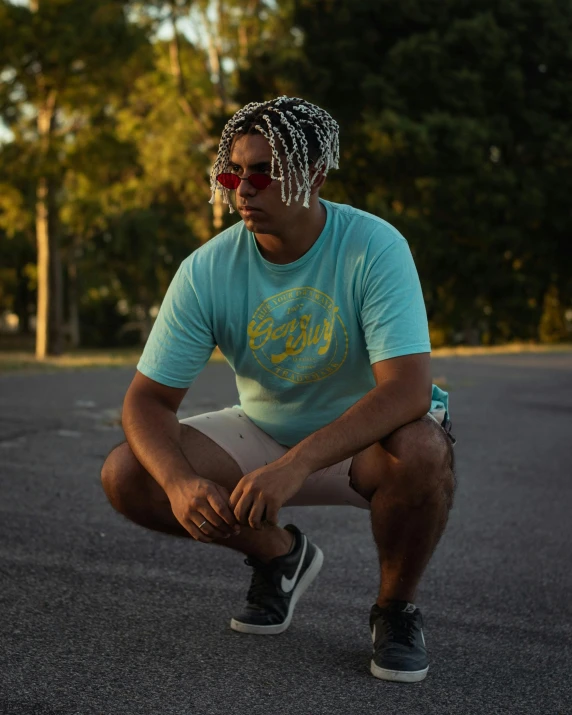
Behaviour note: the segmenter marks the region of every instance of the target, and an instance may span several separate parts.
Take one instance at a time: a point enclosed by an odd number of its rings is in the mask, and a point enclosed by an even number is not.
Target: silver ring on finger
[[[206,521],[202,521],[204,522],[198,526],[199,529],[203,529],[202,528],[207,522],[207,520],[204,520]]]

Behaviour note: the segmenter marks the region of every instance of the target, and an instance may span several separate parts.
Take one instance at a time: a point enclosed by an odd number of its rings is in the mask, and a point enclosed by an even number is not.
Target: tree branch
[[[182,69],[180,53],[180,44],[176,20],[176,12],[173,3],[170,3],[171,11],[170,18],[173,31],[173,36],[169,44],[170,60],[171,73],[175,81],[178,93],[178,101],[179,105],[185,114],[194,120],[201,136],[202,141],[209,145],[212,145],[212,139],[202,118],[199,113],[193,106],[187,97],[186,84]]]

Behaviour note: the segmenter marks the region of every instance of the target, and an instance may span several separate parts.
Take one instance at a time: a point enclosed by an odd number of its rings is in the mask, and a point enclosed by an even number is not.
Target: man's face
[[[297,203],[292,199],[291,206],[286,206],[281,197],[281,182],[275,179],[265,190],[257,190],[245,179],[236,190],[235,204],[249,230],[258,234],[281,235],[285,229],[304,219],[309,210],[303,207],[303,194]],[[242,178],[254,173],[262,173],[271,174],[272,151],[268,141],[260,134],[248,135],[237,135],[232,146],[228,171],[236,174]],[[295,196],[295,182],[293,181],[293,193]]]

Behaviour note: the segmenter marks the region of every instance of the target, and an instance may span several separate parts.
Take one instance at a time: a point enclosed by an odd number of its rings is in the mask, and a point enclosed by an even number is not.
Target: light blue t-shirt
[[[378,217],[345,205],[320,200],[328,212],[324,229],[309,251],[291,264],[273,264],[262,257],[254,236],[241,221],[207,242],[183,261],[169,287],[137,367],[145,376],[168,386],[183,388],[190,386],[218,346],[235,373],[240,405],[249,418],[282,445],[290,447],[337,418],[376,385],[370,365],[380,360],[431,351],[426,313],[419,279],[407,241],[394,227]],[[448,395],[434,385],[432,408],[447,407]]]

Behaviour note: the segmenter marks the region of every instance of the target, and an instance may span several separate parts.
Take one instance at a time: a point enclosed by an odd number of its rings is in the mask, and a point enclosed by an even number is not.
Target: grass
[[[49,356],[42,360],[36,360],[34,353],[29,351],[5,350],[0,350],[0,373],[13,373],[17,372],[30,373],[51,373],[66,370],[79,370],[89,368],[136,366],[143,348],[124,348],[126,349],[71,350],[60,356]],[[224,358],[217,347],[210,360],[216,362],[224,361]]]
[[[572,352],[572,343],[565,343],[549,345],[550,344],[523,343],[511,343],[511,344],[492,346],[467,346],[447,347],[437,348],[432,350],[432,357],[467,356],[486,355],[509,354],[538,353],[567,353]]]
[[[60,356],[50,356],[41,361],[36,360],[33,351],[25,350],[0,349],[0,373],[47,373],[65,370],[79,370],[89,368],[116,367],[129,366],[136,367],[143,348],[125,348],[121,349],[71,350]],[[533,353],[561,353],[572,352],[572,344],[545,345],[525,343],[515,343],[507,345],[488,347],[471,347],[467,346],[438,348],[432,351],[432,357],[466,356]],[[218,362],[225,361],[221,352],[216,348],[210,361]]]

